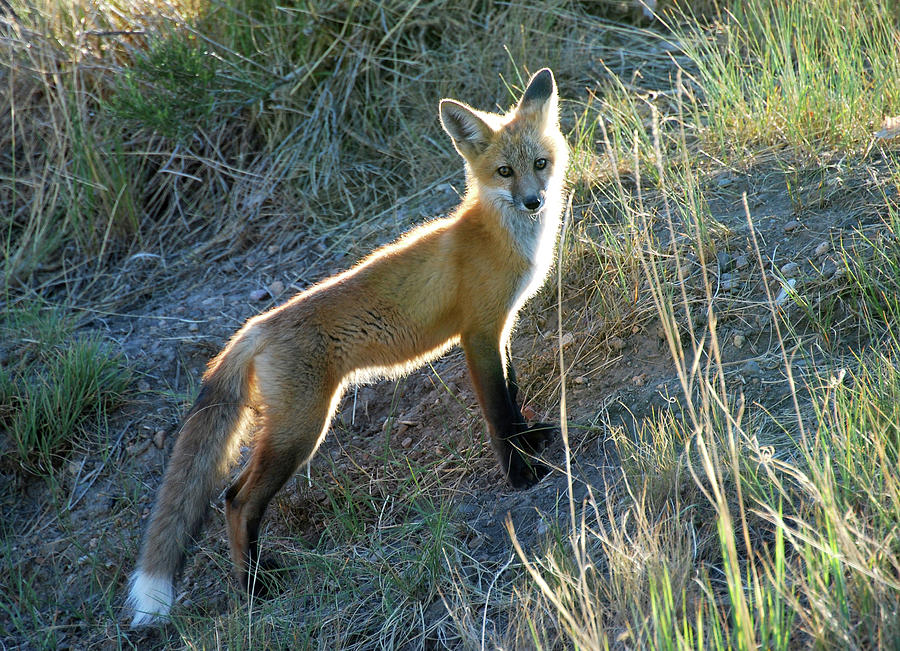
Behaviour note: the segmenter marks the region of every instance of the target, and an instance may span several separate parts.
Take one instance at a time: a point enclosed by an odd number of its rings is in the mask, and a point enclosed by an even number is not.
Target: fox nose
[[[523,203],[526,209],[531,211],[535,211],[542,207],[543,203],[543,198],[538,195],[532,195],[525,198]]]

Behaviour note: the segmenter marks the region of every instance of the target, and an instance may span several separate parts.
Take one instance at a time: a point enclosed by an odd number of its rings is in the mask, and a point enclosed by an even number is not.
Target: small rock
[[[522,406],[522,413],[526,420],[531,421],[536,420],[538,416],[537,411],[529,404],[527,404]]]
[[[779,306],[783,304],[787,299],[791,292],[795,289],[797,280],[791,277],[782,287],[778,295],[775,300],[775,304]]]
[[[757,361],[751,359],[746,362],[741,368],[741,373],[746,377],[758,377],[762,375],[762,370]]]
[[[744,335],[740,334],[735,334],[733,338],[733,343],[736,348],[740,349],[744,346],[746,339]]]
[[[158,429],[153,437],[153,442],[157,449],[163,449],[166,436],[166,432],[162,429]]]
[[[151,441],[147,439],[143,439],[143,440],[130,445],[126,447],[126,453],[132,456],[137,457],[144,453],[148,449],[151,444]]]
[[[646,373],[642,373],[633,377],[632,378],[632,384],[638,387],[642,387],[646,383],[647,375]]]
[[[588,381],[587,380],[584,376],[578,376],[574,378],[574,382],[577,384],[584,384]]]
[[[613,337],[608,340],[608,344],[611,350],[615,352],[619,352],[623,350],[625,346],[625,341],[618,337]]]
[[[799,264],[795,262],[788,262],[780,268],[781,273],[787,277],[792,277],[796,275],[800,268]]]
[[[793,220],[784,225],[784,232],[788,233],[792,232],[798,229],[802,226],[800,222],[796,220]]]
[[[749,260],[748,256],[744,255],[740,255],[735,258],[734,265],[736,269],[741,270],[747,268],[749,265]]]
[[[267,254],[271,256],[272,256],[276,255],[279,251],[279,247],[276,245],[269,245],[267,248]]]
[[[411,445],[413,441],[412,437],[405,437],[401,442],[401,447],[405,449],[409,448]]]
[[[284,290],[284,283],[278,280],[275,280],[269,285],[268,290],[271,296],[276,297],[281,294]]]
[[[269,297],[269,291],[266,289],[257,289],[252,291],[251,290],[249,297],[251,301],[257,302],[262,301]]]
[[[150,386],[148,382],[143,379],[138,382],[137,387],[140,392],[147,392],[150,390]]]
[[[829,241],[824,241],[817,246],[815,250],[815,256],[819,257],[825,254],[830,251],[831,245]]]
[[[575,340],[574,336],[571,332],[567,332],[562,335],[560,342],[564,348],[572,344]]]
[[[194,322],[191,322],[188,326],[188,330],[191,332],[195,332],[199,331],[200,327],[198,323]]]
[[[718,266],[720,272],[726,272],[730,270],[734,265],[734,259],[729,253],[725,252],[720,252],[716,254],[716,258]]]

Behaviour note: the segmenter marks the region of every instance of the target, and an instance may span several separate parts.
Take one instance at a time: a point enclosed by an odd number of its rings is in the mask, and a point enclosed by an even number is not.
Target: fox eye
[[[506,165],[502,165],[497,169],[497,173],[502,177],[507,178],[512,176],[513,172],[512,168]]]
[[[538,170],[543,170],[547,165],[549,161],[545,158],[537,158],[534,163],[534,168]]]

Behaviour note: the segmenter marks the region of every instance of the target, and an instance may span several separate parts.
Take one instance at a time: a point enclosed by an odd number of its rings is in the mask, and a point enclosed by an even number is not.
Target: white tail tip
[[[174,589],[172,580],[167,577],[151,576],[139,570],[132,575],[130,589],[127,604],[134,614],[131,624],[133,628],[163,623],[168,620],[168,614],[174,601]]]

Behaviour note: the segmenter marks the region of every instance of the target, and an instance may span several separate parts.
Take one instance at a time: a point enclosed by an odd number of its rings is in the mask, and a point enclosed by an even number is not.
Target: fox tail
[[[175,598],[174,581],[183,564],[186,550],[202,525],[211,501],[221,488],[221,484],[238,451],[238,445],[251,417],[249,406],[250,385],[253,375],[253,359],[257,351],[253,327],[238,333],[223,351],[211,361],[205,374],[197,400],[185,418],[146,530],[137,567],[130,579],[130,588],[127,604],[133,614],[132,627],[139,627],[166,620]]]

